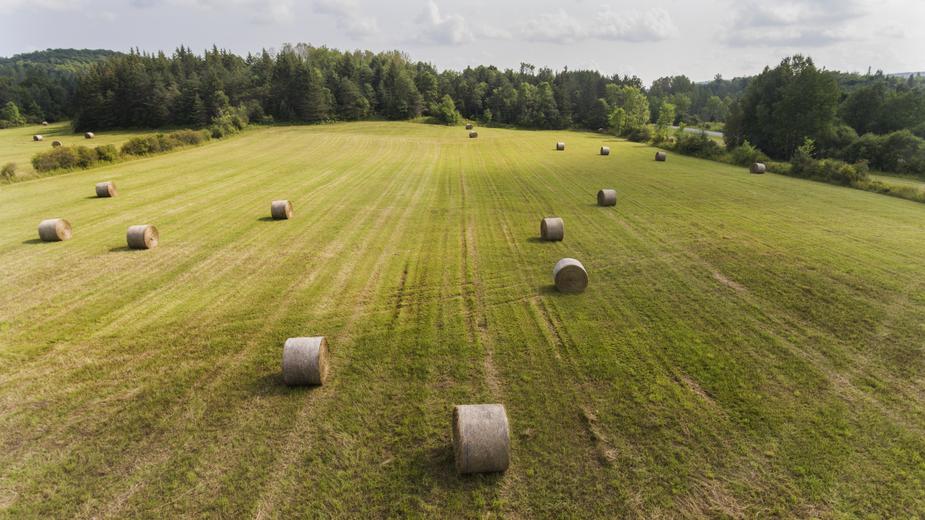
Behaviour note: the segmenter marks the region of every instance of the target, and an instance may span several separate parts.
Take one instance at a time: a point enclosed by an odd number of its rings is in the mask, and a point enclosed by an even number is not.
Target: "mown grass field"
[[[657,164],[651,148],[591,134],[479,129],[479,139],[467,139],[465,130],[408,123],[358,123],[325,126],[267,128],[198,148],[0,188],[0,517],[444,517],[913,517],[925,514],[925,205],[894,198],[673,155]],[[458,477],[454,472],[449,429],[453,403],[505,402],[513,429],[511,469],[503,475]],[[324,387],[294,390],[281,385],[280,364],[283,340],[302,335],[327,335],[331,349],[331,376]],[[583,295],[560,295],[551,285],[552,264],[566,255],[580,259],[592,281]],[[125,229],[140,222],[158,225],[162,245],[151,251],[125,250]],[[38,221],[66,217],[75,227],[72,241],[37,243]],[[562,243],[538,242],[539,219],[550,214],[565,218],[566,236]],[[294,220],[269,221],[269,203],[279,197],[294,202]],[[92,199],[94,182],[114,179],[121,193],[114,199]],[[617,208],[595,207],[595,192],[605,186],[619,190]],[[610,158],[596,155],[601,143],[612,147]],[[567,141],[567,152],[554,152],[555,140]]]
[[[0,166],[12,162],[17,165],[17,176],[19,180],[34,178],[37,174],[32,166],[31,160],[37,153],[52,150],[52,141],[59,140],[65,146],[75,146],[79,145],[92,147],[111,144],[119,146],[130,138],[139,135],[145,135],[151,132],[110,131],[95,134],[94,140],[86,140],[83,133],[75,134],[72,130],[69,122],[56,122],[47,126],[35,125],[0,130]],[[43,141],[35,142],[31,138],[36,134],[43,135]]]

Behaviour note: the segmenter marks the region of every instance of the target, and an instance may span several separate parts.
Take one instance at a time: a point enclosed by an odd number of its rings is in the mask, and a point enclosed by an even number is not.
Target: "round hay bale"
[[[609,156],[610,154],[610,148],[605,146],[602,146],[600,149],[600,155],[605,156]]]
[[[293,212],[292,204],[287,200],[276,200],[271,202],[271,215],[274,220],[283,220],[292,218]]]
[[[559,151],[564,151],[565,149],[565,143],[563,142],[557,142],[556,145],[556,150]]]
[[[50,124],[46,121],[43,121],[41,122],[42,126],[47,126]]]
[[[665,162],[667,159],[667,153],[663,151],[657,151],[655,155],[655,160],[661,162]]]
[[[322,385],[327,377],[328,369],[328,352],[325,336],[317,337],[304,337],[288,338],[284,344],[282,364],[283,379],[286,385],[292,386],[313,385]]]
[[[53,242],[67,240],[72,237],[72,228],[70,224],[67,220],[58,218],[44,220],[39,224],[38,231],[40,239],[46,242]]]
[[[597,194],[597,200],[598,206],[615,206],[617,202],[617,194],[615,190],[611,189],[600,189]]]
[[[455,465],[458,472],[462,474],[494,472],[502,472],[508,469],[510,462],[510,428],[504,404],[475,404],[473,405],[456,405],[453,410],[452,431]]]
[[[33,135],[33,140],[34,142],[38,142],[43,140],[43,136],[41,135],[35,134],[37,135]]]
[[[152,225],[133,225],[128,228],[127,235],[127,243],[129,248],[134,249],[151,249],[157,247],[159,240],[159,233],[156,227]]]
[[[540,235],[543,240],[552,241],[561,241],[564,237],[564,222],[562,218],[556,217],[546,217],[541,220],[541,224]]]
[[[473,124],[469,123],[468,122],[465,126],[465,129],[468,130],[472,130],[473,128]]]
[[[56,140],[51,143],[51,144],[53,148],[56,148],[62,146],[62,145],[61,141]]]
[[[92,132],[87,132],[84,135],[86,140],[87,139],[93,139],[95,136],[96,135]]]
[[[580,261],[570,258],[563,258],[554,265],[554,280],[556,287],[560,292],[567,293],[579,293],[584,291],[588,284],[588,274]]]
[[[766,165],[763,163],[756,162],[751,165],[750,169],[750,173],[757,174],[762,174],[766,172]]]
[[[104,182],[100,182],[95,185],[96,196],[102,198],[113,197],[117,195],[116,187],[112,181],[106,181]]]
[[[478,136],[478,132],[474,131],[470,131],[468,135],[469,135],[469,138],[477,138]]]

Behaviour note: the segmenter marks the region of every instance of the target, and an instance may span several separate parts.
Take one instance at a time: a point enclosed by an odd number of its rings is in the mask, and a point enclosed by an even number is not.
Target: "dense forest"
[[[809,57],[793,56],[751,78],[725,79],[717,75],[712,81],[697,84],[684,76],[663,77],[646,88],[638,77],[605,76],[596,71],[540,68],[523,62],[517,70],[483,66],[439,71],[431,64],[413,61],[400,52],[342,51],[300,44],[243,56],[215,48],[198,55],[183,46],[170,55],[162,53],[54,50],[0,60],[0,124],[72,118],[76,131],[131,127],[205,127],[232,107],[253,122],[316,122],[370,118],[409,119],[424,115],[450,124],[462,117],[488,124],[550,129],[573,128],[604,130],[639,141],[671,142],[670,126],[725,123],[726,145],[731,151],[745,144],[778,160],[789,160],[809,138],[816,156],[868,162],[878,169],[925,175],[925,77],[894,78],[881,73],[851,74],[818,69]]]

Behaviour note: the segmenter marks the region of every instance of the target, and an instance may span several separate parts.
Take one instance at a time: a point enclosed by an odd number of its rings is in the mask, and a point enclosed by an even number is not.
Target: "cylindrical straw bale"
[[[557,142],[556,145],[556,150],[559,151],[564,151],[565,149],[565,143],[563,142]]]
[[[271,202],[271,215],[274,220],[282,220],[292,218],[293,210],[291,202],[287,200],[276,200]]]
[[[127,235],[127,243],[129,248],[134,249],[151,249],[157,247],[159,239],[159,233],[156,227],[152,225],[133,225],[128,228]]]
[[[95,136],[96,135],[92,132],[86,132],[85,135],[85,139],[93,139]]]
[[[560,292],[567,293],[579,293],[584,291],[588,284],[588,274],[580,261],[570,258],[564,258],[557,262],[554,268],[554,281],[557,288]]]
[[[556,217],[546,217],[541,220],[541,239],[549,241],[561,241],[564,237],[564,222],[562,218]]]
[[[504,404],[475,404],[454,406],[452,430],[455,463],[457,471],[464,474],[471,473],[504,472],[510,465],[510,428]]]
[[[38,142],[43,140],[43,136],[41,135],[35,134],[37,135],[33,135],[33,141]]]
[[[42,241],[49,242],[68,240],[72,237],[72,229],[70,223],[66,220],[59,218],[42,220],[38,228],[39,237]]]
[[[62,142],[57,140],[56,140],[51,143],[52,145],[52,147],[56,148],[62,146]]]
[[[617,202],[617,194],[615,190],[611,189],[601,189],[597,194],[597,202],[599,206],[615,206]]]
[[[468,130],[472,130],[473,128],[473,124],[469,123],[468,122],[465,126],[465,129]]]
[[[314,385],[323,385],[328,373],[327,348],[326,337],[320,336],[318,337],[299,337],[287,339],[284,344],[282,364],[283,377],[285,384],[291,386]]]
[[[750,169],[750,173],[757,174],[762,174],[766,172],[766,165],[763,163],[756,162],[751,165]]]
[[[96,196],[103,198],[109,197],[113,197],[117,195],[116,188],[113,181],[107,181],[101,182],[95,185]]]
[[[600,155],[605,156],[609,156],[610,154],[610,148],[606,146],[602,146],[600,149]]]
[[[470,131],[468,135],[469,135],[469,138],[477,138],[478,136],[478,132],[474,131]]]
[[[48,126],[49,123],[46,121],[42,121],[41,125],[42,124],[44,126]]]
[[[657,151],[655,155],[655,160],[661,162],[665,162],[667,159],[667,153],[663,151]]]

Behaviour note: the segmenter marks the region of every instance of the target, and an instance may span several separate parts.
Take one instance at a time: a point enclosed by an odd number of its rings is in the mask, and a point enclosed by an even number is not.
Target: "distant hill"
[[[917,72],[906,72],[890,73],[886,75],[893,77],[898,77],[907,78],[911,76],[917,77],[921,77],[925,76],[925,71],[921,71]]]

